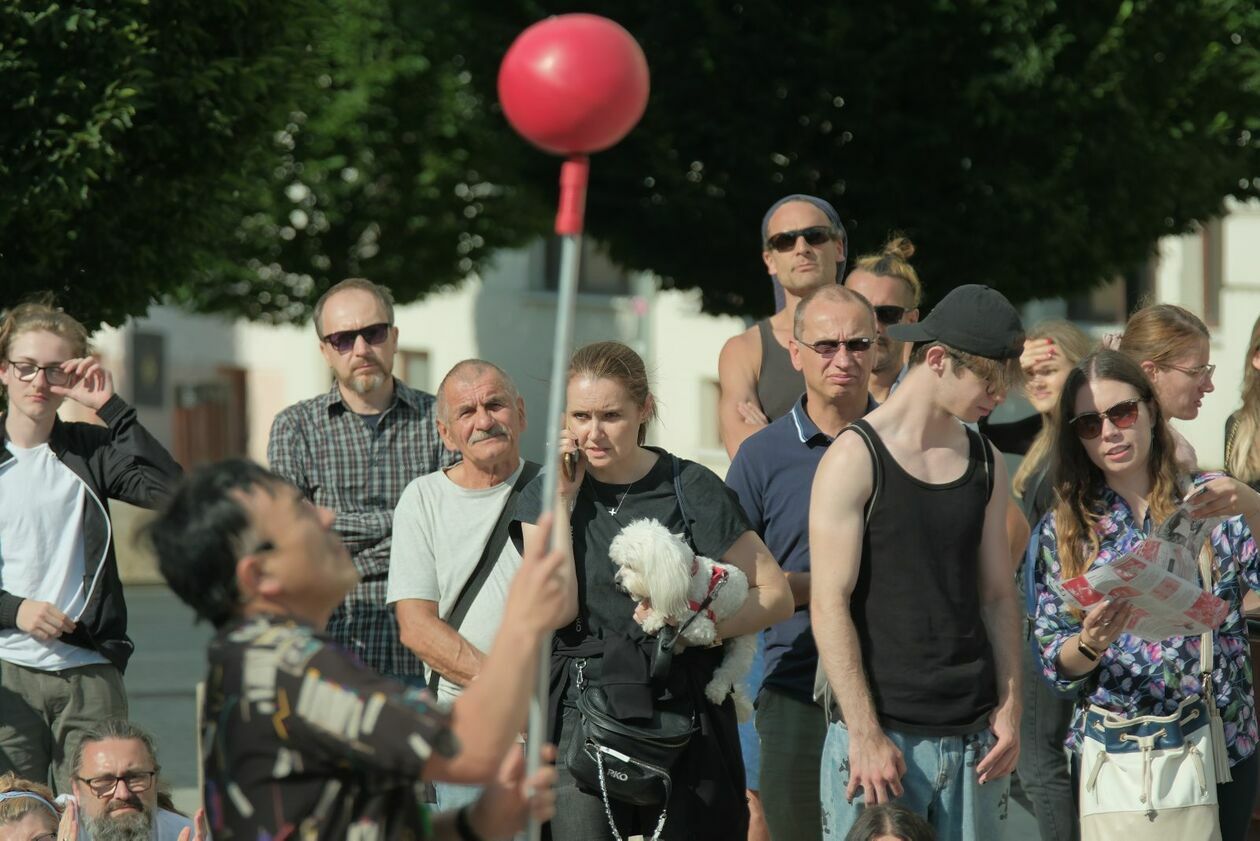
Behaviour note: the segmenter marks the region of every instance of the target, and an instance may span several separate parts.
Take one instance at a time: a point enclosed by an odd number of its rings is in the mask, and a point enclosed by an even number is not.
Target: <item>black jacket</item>
[[[166,449],[141,426],[132,407],[115,394],[97,413],[106,426],[55,421],[48,444],[55,455],[86,484],[90,497],[83,514],[86,604],[75,630],[59,638],[64,642],[96,651],[122,671],[135,647],[127,635],[127,614],[115,554],[107,500],[115,499],[146,508],[156,508],[171,492],[182,471]],[[14,628],[22,596],[0,589],[0,629]],[[4,416],[0,415],[0,468],[13,456],[5,446]]]

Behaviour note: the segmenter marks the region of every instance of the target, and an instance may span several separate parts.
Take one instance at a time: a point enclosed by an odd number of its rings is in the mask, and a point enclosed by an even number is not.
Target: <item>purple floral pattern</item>
[[[1067,640],[1080,631],[1080,623],[1046,582],[1061,579],[1053,511],[1042,520],[1032,538],[1038,542],[1035,587],[1036,609],[1033,632],[1044,678],[1060,692],[1078,692],[1078,703],[1066,744],[1077,751],[1083,733],[1083,710],[1091,704],[1126,715],[1170,714],[1184,698],[1200,693],[1200,637],[1175,637],[1154,643],[1124,634],[1102,654],[1097,670],[1075,680],[1061,675],[1056,668],[1059,651]],[[1219,573],[1214,592],[1231,606],[1230,612],[1214,637],[1213,694],[1222,716],[1231,765],[1236,764],[1256,751],[1257,733],[1249,643],[1242,608],[1243,586],[1260,590],[1260,568],[1255,539],[1241,516],[1223,521],[1210,535]],[[1105,486],[1096,497],[1106,510],[1097,527],[1102,547],[1091,568],[1114,562],[1150,533],[1151,523],[1139,524],[1125,500]],[[1221,474],[1202,474],[1196,477],[1196,486]]]

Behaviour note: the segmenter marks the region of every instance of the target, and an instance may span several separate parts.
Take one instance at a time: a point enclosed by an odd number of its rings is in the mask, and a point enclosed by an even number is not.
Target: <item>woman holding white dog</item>
[[[715,619],[718,640],[751,635],[790,615],[793,603],[784,575],[758,536],[752,532],[736,498],[711,470],[644,445],[647,427],[657,412],[641,357],[618,342],[600,342],[578,349],[571,360],[567,390],[566,428],[559,443],[559,504],[570,510],[573,564],[571,624],[557,632],[552,659],[552,738],[559,746],[556,815],[549,826],[554,841],[613,840],[641,833],[648,839],[732,839],[746,836],[748,816],[734,702],[730,696],[717,705],[704,692],[723,660],[723,646],[658,649],[658,634],[672,634],[699,607],[701,616]],[[712,557],[713,580],[747,578],[747,596],[738,608],[693,598],[687,615],[666,617],[667,628],[650,636],[640,623],[654,627],[650,598],[640,601],[625,592],[609,550],[626,525],[645,519],[656,520],[673,534],[682,534],[699,557],[692,571]],[[630,756],[628,765],[599,766],[595,781],[582,769],[588,756],[613,762],[620,754],[589,750],[589,728],[591,688],[599,690],[616,720],[651,730],[652,722],[683,710],[693,718],[689,739],[663,770],[669,775],[658,802],[617,800],[621,770],[645,766]],[[541,537],[532,525],[542,509],[540,476],[523,491],[517,511],[527,544]]]

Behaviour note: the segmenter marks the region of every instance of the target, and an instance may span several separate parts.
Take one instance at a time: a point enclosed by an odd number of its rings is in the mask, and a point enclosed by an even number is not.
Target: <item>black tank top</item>
[[[862,419],[848,427],[864,437],[874,465],[875,489],[867,504],[861,566],[850,604],[874,705],[882,725],[891,730],[925,736],[963,735],[981,730],[997,701],[995,666],[981,612],[979,589],[980,548],[987,502],[992,489],[991,451],[980,433],[967,429],[970,448],[968,467],[959,480],[937,485],[924,483],[907,473],[894,459],[872,427]]]
[[[766,416],[771,421],[789,413],[795,403],[805,391],[804,375],[793,367],[789,352],[775,338],[768,319],[758,322],[762,351],[761,362],[756,389],[757,397]]]

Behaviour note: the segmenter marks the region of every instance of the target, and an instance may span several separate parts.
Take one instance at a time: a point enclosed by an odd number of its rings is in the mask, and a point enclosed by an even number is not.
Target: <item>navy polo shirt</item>
[[[815,425],[805,410],[806,396],[802,396],[789,412],[743,441],[726,476],[726,484],[735,491],[753,527],[785,572],[809,572],[809,514],[812,483],[816,469],[832,440]],[[799,606],[790,617],[765,631],[765,673],[763,683],[803,702],[811,703],[818,654],[810,627],[808,606]],[[867,413],[879,405],[868,396]]]

